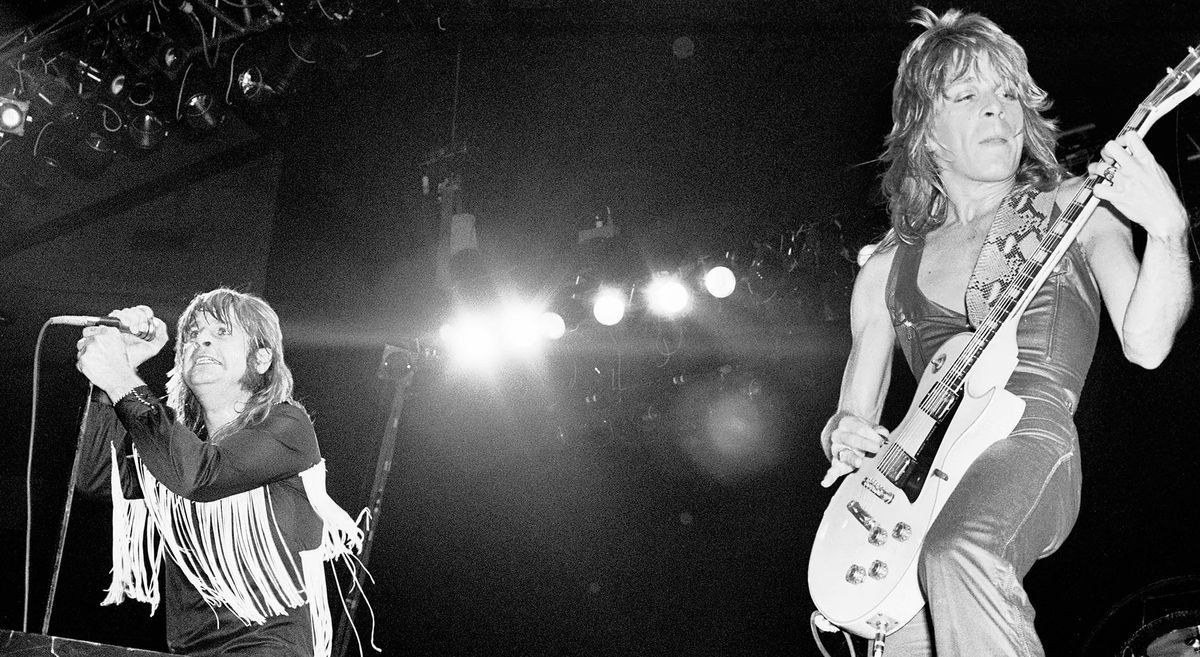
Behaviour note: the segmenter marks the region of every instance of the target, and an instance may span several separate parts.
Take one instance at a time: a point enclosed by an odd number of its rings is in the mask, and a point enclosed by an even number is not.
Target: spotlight
[[[654,277],[646,288],[645,293],[649,309],[656,314],[668,317],[673,317],[681,314],[688,309],[691,299],[690,293],[676,275],[659,274]]]
[[[0,132],[22,136],[25,132],[25,126],[29,105],[27,101],[9,97],[0,96]]]
[[[56,55],[58,59],[69,65],[70,69],[66,75],[69,83],[80,95],[88,97],[99,96],[111,98],[120,96],[124,83],[125,75],[110,58],[98,51],[89,54],[79,55],[69,51],[64,51]]]
[[[620,322],[624,316],[626,309],[624,294],[615,288],[601,288],[597,293],[593,302],[593,315],[598,322],[605,326],[613,326]]]
[[[712,296],[719,298],[725,298],[731,295],[735,291],[737,283],[736,277],[731,269],[724,265],[718,265],[710,268],[705,274],[703,279],[705,288]]]
[[[229,70],[233,83],[240,94],[240,99],[252,105],[265,103],[288,93],[291,89],[290,80],[300,62],[296,55],[288,51],[285,43],[280,40],[267,43],[259,42],[244,49],[240,46],[232,56]]]
[[[156,149],[162,142],[167,133],[167,128],[160,116],[152,110],[139,110],[129,117],[127,129],[127,133],[132,144],[139,149],[147,151]]]
[[[544,335],[551,340],[557,340],[565,335],[566,329],[566,323],[562,316],[552,311],[548,311],[542,314],[541,320],[542,330]]]
[[[124,100],[129,86],[129,77],[123,72],[117,71],[107,78],[100,88],[100,96],[112,102]]]
[[[214,93],[202,90],[191,94],[184,102],[181,112],[188,126],[197,132],[206,132],[215,128],[221,124],[225,118],[224,108]]]
[[[235,79],[238,88],[246,101],[252,103],[264,102],[282,93],[283,87],[278,83],[269,80],[262,68],[256,65],[251,65],[240,70]]]
[[[206,133],[221,125],[225,119],[225,106],[216,90],[218,86],[211,74],[194,66],[189,66],[185,71],[173,95],[176,102],[175,119],[183,121],[195,135]]]
[[[161,73],[173,79],[181,72],[188,56],[186,50],[177,45],[171,37],[164,32],[158,32],[123,30],[115,30],[115,38],[127,61],[145,74]]]
[[[154,150],[160,145],[167,134],[167,126],[155,105],[156,94],[152,85],[145,81],[137,81],[126,86],[126,100],[131,109],[126,122],[127,135],[131,143],[138,149],[145,151]]]

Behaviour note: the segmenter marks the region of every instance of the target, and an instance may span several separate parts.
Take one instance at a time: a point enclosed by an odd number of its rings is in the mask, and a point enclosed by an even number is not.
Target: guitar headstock
[[[1152,93],[1143,101],[1142,106],[1149,114],[1148,120],[1144,121],[1142,132],[1161,116],[1171,111],[1191,95],[1200,95],[1200,43],[1198,46],[1189,48],[1189,54],[1174,68],[1169,68],[1168,73],[1158,84]]]

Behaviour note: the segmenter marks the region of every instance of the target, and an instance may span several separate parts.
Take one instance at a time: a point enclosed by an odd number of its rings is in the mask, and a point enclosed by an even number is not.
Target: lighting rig
[[[844,332],[856,258],[836,221],[807,222],[787,232],[697,257],[671,267],[646,265],[642,249],[627,242],[611,216],[601,215],[581,233],[579,244],[556,273],[530,274],[530,279],[544,282],[541,291],[498,290],[489,303],[464,303],[434,337],[443,374],[503,387],[506,395],[533,396],[529,406],[546,410],[545,440],[671,445],[673,439],[703,466],[730,473],[751,467],[778,449],[778,428],[800,414],[784,412],[779,390],[788,390],[803,401],[815,375],[807,366],[835,352],[826,336]]]
[[[74,3],[0,37],[0,179],[29,174],[28,164],[65,170],[83,179],[94,178],[120,156],[132,158],[157,150],[167,138],[204,139],[222,126],[231,110],[237,112],[249,123],[270,126],[283,100],[295,95],[312,70],[351,67],[380,50],[379,39],[362,39],[348,33],[366,24],[377,30],[398,7],[398,2],[330,0],[307,2],[280,0],[90,0]]]

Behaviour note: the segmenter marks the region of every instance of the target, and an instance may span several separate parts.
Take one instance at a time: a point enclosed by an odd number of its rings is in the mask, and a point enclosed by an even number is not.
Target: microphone
[[[110,317],[83,316],[77,315],[62,315],[49,318],[48,323],[52,325],[60,325],[81,327],[92,326],[107,326],[115,328],[121,332],[136,336],[145,340],[152,340],[154,336],[152,331],[149,335],[140,334],[133,332],[129,327],[125,325],[116,318]]]

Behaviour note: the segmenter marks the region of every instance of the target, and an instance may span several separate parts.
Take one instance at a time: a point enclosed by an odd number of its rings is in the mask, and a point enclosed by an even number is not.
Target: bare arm
[[[1171,350],[1174,340],[1192,305],[1193,298],[1188,249],[1188,222],[1185,210],[1167,176],[1135,133],[1129,133],[1106,145],[1102,153],[1121,167],[1110,184],[1101,182],[1093,192],[1102,201],[1082,233],[1080,239],[1127,358],[1132,362],[1148,369],[1156,368]],[[1139,223],[1147,232],[1145,251],[1140,263],[1135,256],[1129,222]],[[1107,165],[1095,162],[1090,168],[1095,173],[1101,173]]]
[[[851,304],[851,322],[852,342],[850,355],[843,374],[837,411],[828,421],[821,434],[821,443],[827,457],[831,458],[831,466],[820,484],[827,487],[862,464],[863,453],[878,451],[887,433],[878,423],[889,385],[895,335],[885,301],[886,283],[895,249],[873,255],[864,266],[856,279]]]

